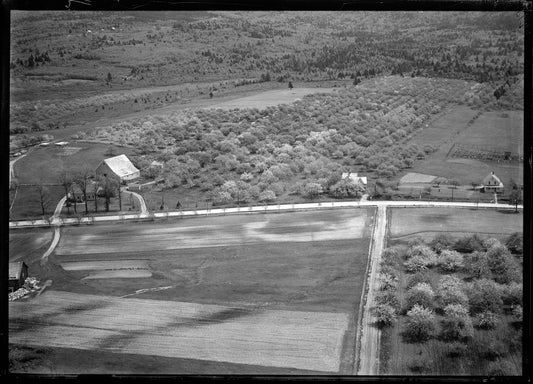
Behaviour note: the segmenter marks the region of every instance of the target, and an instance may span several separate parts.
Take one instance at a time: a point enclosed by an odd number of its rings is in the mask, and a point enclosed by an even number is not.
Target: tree
[[[264,190],[266,191],[261,192],[259,196],[259,201],[264,202],[272,201],[276,199],[276,195],[273,191],[269,190]]]
[[[412,309],[408,311],[406,315],[407,317],[404,331],[404,335],[410,342],[423,342],[429,340],[433,335],[435,331],[435,317],[432,310],[419,305],[415,304]]]
[[[65,195],[67,204],[66,203],[68,215],[69,213],[70,215],[69,193],[72,187],[73,183],[73,179],[71,175],[66,170],[62,170],[59,176],[59,182],[63,187],[65,191]],[[75,196],[72,197],[75,198]]]
[[[471,253],[464,255],[463,260],[464,269],[470,276],[475,278],[490,277],[490,270],[486,253],[478,251],[475,251]]]
[[[462,281],[455,276],[451,275],[447,275],[442,277],[439,281],[437,289],[438,301],[439,305],[443,308],[451,304],[459,304],[466,307],[468,306],[469,301],[467,296],[464,292],[464,285]]]
[[[432,249],[437,253],[441,253],[442,250],[446,249],[450,249],[453,245],[454,242],[452,236],[447,233],[442,233],[435,236],[435,237],[429,244]]]
[[[293,85],[291,81],[289,81],[288,86],[289,89],[293,89]]]
[[[476,251],[483,251],[485,250],[483,245],[482,240],[476,233],[470,236],[466,236],[462,238],[457,240],[453,247],[453,249],[459,252],[464,253],[470,253]]]
[[[106,77],[106,82],[107,84],[111,83],[112,79],[112,76],[110,72],[109,71]]]
[[[477,314],[474,319],[475,326],[480,329],[484,329],[486,330],[495,328],[498,322],[498,315],[492,312],[488,311],[484,311]]]
[[[99,183],[101,187],[101,191],[103,196],[105,200],[105,208],[106,212],[109,212],[109,209],[111,198],[115,196],[115,192],[117,189],[117,185],[119,184],[117,180],[111,177],[101,176],[99,179]]]
[[[435,296],[433,290],[429,284],[425,283],[419,283],[407,291],[406,300],[408,309],[412,308],[416,304],[420,305],[426,308],[432,308],[434,304]]]
[[[459,268],[463,267],[463,256],[459,252],[451,250],[443,250],[438,258],[438,262],[442,270],[446,272],[455,272]]]
[[[474,332],[472,321],[468,313],[468,309],[459,304],[450,304],[444,308],[445,315],[441,327],[441,337],[445,340],[455,340],[464,341],[467,339],[472,337]]]
[[[85,212],[88,215],[88,204],[87,193],[88,187],[91,181],[91,177],[94,175],[91,169],[87,167],[84,167],[76,171],[75,171],[73,179],[80,189],[84,198]],[[97,198],[97,191],[96,188],[94,192],[95,196],[95,202]],[[96,204],[95,206],[95,212],[96,210]]]
[[[50,196],[49,189],[45,186],[44,186],[42,182],[39,182],[37,186],[37,190],[39,198],[39,200],[42,212],[42,216],[44,217],[46,213],[45,214],[45,209],[46,209],[50,201]]]
[[[521,232],[516,232],[512,234],[506,239],[505,244],[510,252],[514,253],[515,254],[522,254],[523,252],[523,236]]]
[[[469,301],[471,314],[476,314],[485,311],[489,311],[495,313],[501,313],[503,302],[501,296],[499,287],[497,283],[488,279],[478,279],[468,285],[466,291]]]
[[[388,304],[377,304],[373,309],[374,315],[379,326],[382,327],[390,326],[397,318],[397,314],[395,308]]]
[[[304,184],[303,188],[302,193],[303,196],[309,198],[314,198],[321,194],[323,191],[322,187],[319,183],[313,182],[308,183]]]
[[[337,198],[356,197],[361,196],[364,192],[363,187],[359,184],[353,181],[352,179],[347,178],[339,181],[330,187],[330,191],[331,195]]]
[[[518,205],[521,203],[522,199],[522,195],[519,189],[514,189],[510,192],[509,197],[509,201],[510,203],[515,205],[515,212],[518,212]]]
[[[506,284],[512,281],[519,282],[521,281],[521,274],[516,261],[504,245],[493,247],[486,252],[488,266],[497,282]]]

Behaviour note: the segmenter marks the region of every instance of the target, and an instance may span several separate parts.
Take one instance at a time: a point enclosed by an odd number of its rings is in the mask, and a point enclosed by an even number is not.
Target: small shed
[[[125,154],[120,155],[103,160],[96,170],[96,174],[106,176],[117,178],[121,182],[132,180],[136,179],[140,177],[140,170],[136,168]]]
[[[9,292],[13,292],[19,289],[23,285],[25,281],[28,276],[28,266],[22,261],[20,262],[9,262]]]
[[[495,193],[503,192],[504,186],[500,179],[493,173],[495,172],[492,172],[484,178],[482,182],[482,186],[481,191],[484,192],[497,192]]]

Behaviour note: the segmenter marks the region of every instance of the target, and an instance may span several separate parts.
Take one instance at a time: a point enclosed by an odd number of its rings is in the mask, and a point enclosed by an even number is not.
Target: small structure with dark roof
[[[28,276],[28,266],[22,261],[20,262],[9,262],[9,292],[13,292],[19,289],[23,285],[25,281]]]

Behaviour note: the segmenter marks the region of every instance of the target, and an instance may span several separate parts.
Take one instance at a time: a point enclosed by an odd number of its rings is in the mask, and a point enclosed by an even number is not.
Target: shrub
[[[398,297],[396,296],[396,292],[392,291],[379,291],[376,295],[376,303],[381,304],[385,304],[389,305],[395,309],[397,312],[400,308],[400,303]]]
[[[463,282],[455,276],[443,276],[439,281],[437,293],[440,306],[444,308],[445,307],[451,304],[459,304],[466,307],[469,303],[467,295],[463,292],[464,286]]]
[[[399,278],[399,272],[392,266],[381,261],[380,264],[380,273],[385,274],[392,276],[397,279]]]
[[[419,254],[412,257],[407,260],[404,264],[405,267],[408,272],[412,273],[424,271],[434,265],[436,259],[428,258],[423,255]]]
[[[408,242],[408,247],[411,248],[419,245],[423,245],[425,244],[423,238],[419,237],[417,237],[410,239]]]
[[[497,239],[493,238],[489,238],[482,241],[482,244],[487,250],[494,247],[497,247],[502,245],[500,241]]]
[[[463,256],[456,251],[450,250],[443,250],[438,258],[438,262],[442,270],[446,272],[454,272],[463,266]]]
[[[513,306],[511,311],[514,318],[516,322],[520,322],[520,324],[523,320],[523,307],[520,305],[517,305]]]
[[[397,312],[395,308],[390,305],[385,303],[381,303],[374,307],[374,316],[376,317],[378,325],[382,327],[390,326],[395,321],[397,316]]]
[[[514,282],[512,282],[503,287],[502,298],[504,305],[522,305],[523,299],[523,284]]]
[[[415,285],[415,286],[408,290],[406,297],[407,304],[407,308],[410,309],[417,304],[427,308],[432,308],[434,304],[435,295],[430,285],[426,283],[419,283]]]
[[[427,373],[431,371],[431,368],[433,364],[433,361],[425,357],[421,357],[417,356],[417,357],[412,358],[407,364],[408,369],[412,372],[415,373]]]
[[[464,268],[468,274],[472,277],[477,278],[488,278],[491,274],[486,253],[484,252],[475,251],[475,252],[468,254],[464,256],[463,261]]]
[[[468,285],[466,291],[469,301],[471,313],[475,314],[486,311],[497,313],[501,312],[503,302],[500,293],[500,288],[498,284],[491,280],[487,279],[479,279]]]
[[[475,317],[474,322],[476,328],[488,330],[489,329],[494,329],[496,326],[498,322],[498,315],[492,312],[488,311],[478,313]]]
[[[489,268],[497,282],[505,284],[514,281],[516,282],[521,281],[521,275],[516,261],[509,252],[505,246],[501,245],[493,247],[487,251],[486,255]]]
[[[395,247],[391,247],[384,249],[381,255],[381,259],[382,263],[386,263],[392,265],[398,265],[398,264],[401,260],[402,254],[403,256],[403,251],[401,247],[397,246],[393,246]]]
[[[444,234],[438,234],[429,244],[433,251],[440,253],[445,249],[449,249],[453,246],[454,242],[452,236],[446,233],[442,233]]]
[[[523,251],[523,237],[522,233],[518,232],[516,232],[512,234],[506,239],[505,244],[507,246],[508,250],[514,254],[521,254]]]
[[[302,196],[308,198],[313,198],[323,193],[323,191],[322,187],[319,183],[315,183],[311,182],[312,183],[305,183],[303,187],[301,193]]]
[[[386,273],[381,273],[380,276],[379,280],[380,284],[380,290],[384,291],[389,290],[395,290],[398,286],[398,281],[397,277],[394,276]]]
[[[485,344],[485,349],[481,355],[488,360],[494,361],[494,360],[503,358],[507,355],[508,351],[507,347],[502,341],[498,340],[491,340]]]
[[[213,203],[218,205],[219,204],[225,204],[229,203],[233,201],[232,197],[230,193],[225,191],[219,191],[213,195]]]
[[[265,190],[259,194],[259,201],[264,202],[272,201],[276,199],[276,196],[274,192],[270,190]]]
[[[507,360],[498,360],[500,361],[491,362],[487,367],[487,374],[491,376],[514,376],[519,375],[514,364]]]
[[[407,318],[404,332],[404,336],[411,342],[423,342],[429,340],[435,332],[435,317],[432,310],[419,305],[415,304],[412,309],[407,312]]]
[[[448,349],[447,356],[454,358],[460,357],[465,355],[468,348],[466,344],[465,344],[461,342],[455,341],[450,343]]]
[[[421,272],[418,272],[412,275],[408,276],[406,288],[409,289],[413,287],[419,283],[425,283],[429,284],[432,282],[428,273],[424,271]]]
[[[482,243],[482,239],[476,234],[472,234],[474,235],[464,237],[456,241],[453,247],[453,249],[459,252],[464,253],[471,253],[475,251],[484,251],[485,249]]]
[[[441,333],[441,337],[445,340],[464,340],[472,337],[474,332],[473,325],[468,313],[468,309],[459,304],[450,304],[444,308],[445,317],[442,322]]]

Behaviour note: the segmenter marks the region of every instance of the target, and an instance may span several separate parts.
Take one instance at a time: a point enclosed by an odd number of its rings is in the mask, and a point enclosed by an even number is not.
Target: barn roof
[[[9,265],[9,280],[16,279],[17,281],[20,277],[20,276],[24,262],[20,261],[22,262],[10,262]]]
[[[364,177],[358,176],[358,173],[354,173],[348,172],[346,173],[342,173],[342,174],[341,178],[344,179],[348,178],[357,183],[361,182],[362,184],[367,185],[367,177]]]
[[[103,160],[104,163],[108,165],[108,166],[116,175],[120,177],[124,177],[135,173],[139,171],[131,162],[125,154],[122,154],[117,156]]]

